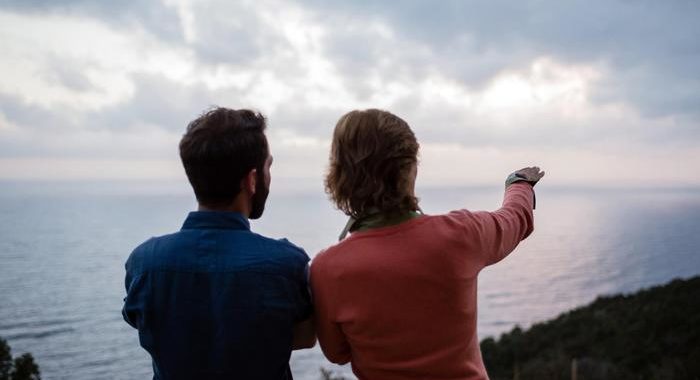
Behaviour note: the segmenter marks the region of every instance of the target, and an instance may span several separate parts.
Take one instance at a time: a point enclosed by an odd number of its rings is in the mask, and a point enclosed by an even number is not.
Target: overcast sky
[[[184,179],[176,148],[187,123],[208,107],[255,108],[268,116],[275,182],[320,185],[326,165],[330,137],[337,118],[351,109],[377,107],[396,113],[412,126],[421,144],[420,185],[440,185],[500,183],[511,170],[536,163],[548,172],[547,181],[553,184],[652,185],[700,185],[700,1],[222,1],[19,1],[0,2],[0,179]]]

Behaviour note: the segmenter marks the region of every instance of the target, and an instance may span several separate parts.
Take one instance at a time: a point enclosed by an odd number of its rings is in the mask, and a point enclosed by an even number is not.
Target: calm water
[[[139,348],[136,332],[123,322],[120,312],[123,295],[123,264],[131,249],[146,238],[178,229],[194,202],[183,186],[105,184],[82,187],[74,184],[28,184],[2,183],[0,187],[0,335],[9,341],[14,353],[33,352],[46,379],[139,379],[151,376],[149,357]],[[538,192],[535,233],[504,261],[481,272],[479,287],[479,336],[496,335],[518,324],[526,326],[534,322],[549,319],[570,308],[590,302],[596,295],[630,291],[676,279],[700,274],[700,189],[643,190],[625,189],[591,190],[552,189],[542,185]],[[321,248],[334,242],[346,219],[332,208],[321,194],[299,193],[283,196],[272,193],[264,219],[253,223],[254,230],[275,237],[287,237],[306,248],[311,257]],[[495,209],[500,204],[501,188],[435,189],[419,191],[425,213],[440,213],[454,208]],[[321,365],[338,373],[350,373],[349,367],[337,367],[325,361],[318,347],[293,353],[292,366],[296,379],[318,379]]]

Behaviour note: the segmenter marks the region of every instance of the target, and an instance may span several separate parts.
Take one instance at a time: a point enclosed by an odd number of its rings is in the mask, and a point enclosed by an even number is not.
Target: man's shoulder
[[[259,240],[263,249],[271,254],[286,256],[306,263],[309,261],[309,257],[304,249],[285,238],[280,238],[278,239],[265,236],[260,234],[254,233],[254,234]]]
[[[169,246],[185,244],[183,231],[178,231],[166,235],[154,236],[148,239],[140,244],[133,250],[133,254],[142,255],[146,254],[155,250],[166,248],[171,247]]]
[[[150,238],[139,245],[133,250],[126,263],[126,269],[136,274],[155,269],[179,268],[191,270],[195,267],[201,269],[198,262],[193,261],[192,255],[188,254],[202,249],[202,244],[210,242],[200,239],[201,233],[208,230],[199,230],[194,233],[188,229],[169,234]],[[239,260],[226,261],[221,265],[217,266],[215,270],[229,270],[231,266],[241,269],[246,265],[251,265],[255,266],[273,264],[269,268],[287,268],[300,273],[309,261],[309,257],[303,249],[286,239],[276,239],[250,232],[243,235],[230,235],[226,237],[219,235],[224,245],[215,244],[217,250],[227,251],[241,249],[249,250],[247,257],[253,261]],[[233,244],[243,238],[245,245]]]
[[[140,268],[143,269],[146,267],[154,265],[158,257],[157,252],[166,249],[174,249],[179,245],[183,245],[183,237],[181,231],[180,231],[164,235],[151,237],[134,248],[126,263],[127,270]]]

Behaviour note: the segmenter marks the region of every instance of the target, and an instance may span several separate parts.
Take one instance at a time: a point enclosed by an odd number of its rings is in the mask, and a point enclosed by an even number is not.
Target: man
[[[126,264],[126,296],[122,314],[128,323],[139,330],[140,345],[151,354],[155,379],[292,379],[288,363],[292,349],[313,347],[315,343],[311,303],[307,280],[309,258],[304,251],[284,239],[274,240],[251,232],[248,219],[256,219],[262,216],[271,181],[270,170],[272,159],[265,134],[266,122],[263,116],[252,111],[217,108],[205,113],[190,123],[180,143],[180,157],[199,204],[198,211],[189,213],[180,232],[148,240],[133,251]]]

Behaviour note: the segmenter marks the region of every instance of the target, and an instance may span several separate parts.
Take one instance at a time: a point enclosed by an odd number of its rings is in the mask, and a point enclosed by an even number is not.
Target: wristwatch
[[[519,174],[516,172],[510,174],[507,178],[505,182],[505,187],[507,188],[511,185],[518,182],[526,182],[530,184],[530,185],[534,187],[535,185],[538,181],[531,181],[526,179],[523,175]],[[533,210],[536,208],[536,197],[533,188]]]
[[[516,172],[510,174],[507,178],[505,182],[506,187],[507,187],[512,184],[518,182],[527,182],[533,186],[539,181],[534,181],[526,180],[528,179],[524,176]]]

